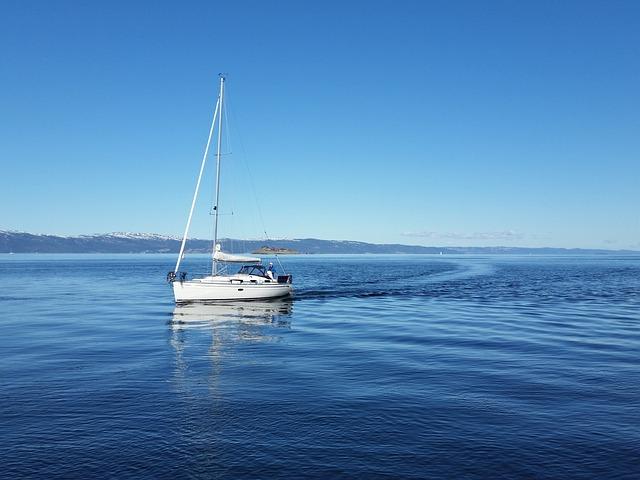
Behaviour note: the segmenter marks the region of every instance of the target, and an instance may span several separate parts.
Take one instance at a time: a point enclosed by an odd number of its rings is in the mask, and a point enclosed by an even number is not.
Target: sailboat
[[[268,299],[292,295],[292,276],[287,274],[275,276],[271,269],[264,266],[260,258],[236,255],[222,251],[221,245],[218,241],[218,220],[220,209],[220,174],[225,76],[221,74],[219,92],[191,206],[175,267],[175,269],[167,274],[167,280],[172,286],[176,304],[192,302]],[[213,207],[214,229],[211,275],[195,278],[188,278],[187,272],[180,272],[180,265],[184,256],[186,243],[208,155],[210,144],[217,126],[216,177],[215,203]],[[236,273],[227,273],[233,263],[242,265]]]

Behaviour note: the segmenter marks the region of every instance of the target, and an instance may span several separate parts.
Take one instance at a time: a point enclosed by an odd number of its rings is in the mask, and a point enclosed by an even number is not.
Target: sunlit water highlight
[[[162,256],[87,256],[1,255],[0,260],[0,300],[3,336],[0,369],[0,465],[6,478],[300,478],[640,478],[640,257],[564,257],[306,256],[286,258],[297,288],[294,300],[176,307],[164,279],[175,258]],[[203,257],[187,261],[187,270],[205,270]]]

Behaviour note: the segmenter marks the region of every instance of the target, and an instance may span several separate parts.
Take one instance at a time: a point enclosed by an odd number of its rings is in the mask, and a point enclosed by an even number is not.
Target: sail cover
[[[234,263],[260,263],[261,259],[260,258],[245,256],[229,254],[221,251],[219,243],[216,247],[215,252],[213,256],[214,260],[218,261]]]

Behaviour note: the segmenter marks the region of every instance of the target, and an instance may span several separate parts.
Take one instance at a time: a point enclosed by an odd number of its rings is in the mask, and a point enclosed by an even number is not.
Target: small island
[[[263,246],[258,249],[252,252],[252,254],[269,255],[290,255],[299,254],[299,252],[293,249],[289,248],[282,248],[266,246]]]

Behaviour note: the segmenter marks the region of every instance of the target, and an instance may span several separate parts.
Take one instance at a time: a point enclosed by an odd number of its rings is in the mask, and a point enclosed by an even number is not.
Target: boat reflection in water
[[[175,352],[173,383],[177,391],[187,396],[202,394],[219,400],[225,396],[221,385],[224,368],[233,364],[244,358],[254,362],[256,352],[253,347],[257,343],[280,342],[291,324],[292,299],[275,299],[268,301],[235,301],[226,303],[218,302],[211,304],[196,303],[176,306],[170,322],[170,342]]]
[[[208,303],[196,303],[177,305],[174,309],[171,325],[174,331],[178,331],[193,328],[209,328],[234,326],[267,325],[288,327],[292,308],[292,302],[290,298],[261,301],[237,301]]]

